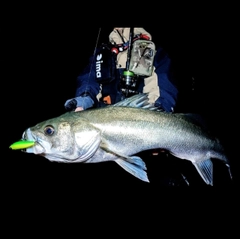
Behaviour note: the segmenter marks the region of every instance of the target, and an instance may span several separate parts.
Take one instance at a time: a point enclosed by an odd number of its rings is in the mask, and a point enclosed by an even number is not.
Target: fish
[[[161,111],[148,102],[148,95],[145,93],[140,93],[114,104],[101,108],[93,108],[82,111],[74,112],[75,111],[67,112],[61,115],[38,123],[34,126],[27,128],[22,135],[21,141],[34,142],[27,147],[23,146],[22,151],[26,153],[30,153],[44,157],[50,161],[64,163],[97,163],[110,161],[114,161],[125,170],[137,178],[145,182],[150,182],[148,177],[146,164],[142,158],[137,154],[146,150],[157,149],[161,149],[180,159],[190,161],[194,166],[204,182],[208,185],[213,186],[213,158],[221,161],[227,166],[231,179],[232,177],[229,160],[221,143],[218,138],[211,134],[196,114],[188,113],[169,113]]]

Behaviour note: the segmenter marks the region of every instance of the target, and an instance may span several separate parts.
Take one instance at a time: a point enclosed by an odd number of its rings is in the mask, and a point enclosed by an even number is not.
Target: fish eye
[[[54,133],[54,128],[51,126],[49,125],[45,127],[44,131],[45,135],[53,135]]]

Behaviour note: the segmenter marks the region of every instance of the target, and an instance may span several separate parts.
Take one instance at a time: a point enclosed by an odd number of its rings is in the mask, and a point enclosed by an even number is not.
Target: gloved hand
[[[83,96],[85,97],[80,96],[78,97],[77,97],[67,100],[64,105],[66,110],[69,111],[76,109],[78,107],[82,107],[83,109],[84,110],[93,106],[94,102],[91,98],[90,96]]]

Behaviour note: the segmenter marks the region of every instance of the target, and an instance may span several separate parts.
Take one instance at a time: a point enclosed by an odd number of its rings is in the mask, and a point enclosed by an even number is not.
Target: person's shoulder
[[[145,33],[150,34],[145,28],[141,27],[137,27],[133,29],[135,30],[134,31],[138,33],[144,33],[147,34]]]

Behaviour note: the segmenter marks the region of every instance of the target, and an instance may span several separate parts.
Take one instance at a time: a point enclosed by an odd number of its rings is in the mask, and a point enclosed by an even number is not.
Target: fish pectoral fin
[[[121,154],[120,152],[116,152],[112,150],[111,150],[109,146],[105,140],[102,140],[101,144],[100,145],[101,149],[116,156],[117,158],[115,161],[115,162],[128,172],[134,176],[145,182],[149,182],[149,180],[147,176],[147,173],[143,170],[147,170],[145,162],[139,157],[137,156],[133,156],[129,157]]]
[[[194,162],[193,164],[202,178],[206,184],[211,184],[209,185],[213,186],[213,164],[211,160],[212,159],[209,159],[204,161],[198,162]]]
[[[123,159],[121,158],[120,158],[114,161],[128,172],[134,176],[138,178],[143,181],[148,182],[149,182],[149,180],[146,171],[143,170],[146,170],[146,166],[142,159],[141,158],[136,156],[131,156],[133,157],[128,157]]]

